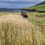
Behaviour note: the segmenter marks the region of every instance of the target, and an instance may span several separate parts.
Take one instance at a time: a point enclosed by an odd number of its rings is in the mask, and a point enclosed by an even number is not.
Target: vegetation
[[[41,3],[31,7],[23,9],[26,10],[30,10],[41,11],[45,11],[45,1]]]
[[[45,15],[45,14],[45,13],[41,13],[33,12],[31,13],[27,13],[28,17],[27,20],[32,23],[36,26],[37,26],[42,30],[40,30],[43,35],[44,42],[43,45],[45,45],[45,16],[43,18],[42,16],[44,15]],[[36,15],[37,15],[37,16],[36,17]],[[41,15],[41,16],[40,16],[40,15]]]
[[[45,45],[45,17],[38,17],[34,16],[38,14],[39,16],[40,14],[44,15],[45,13],[39,13],[35,12],[31,13],[29,12],[28,14],[27,12],[28,18],[23,18],[20,14],[22,13],[4,13],[4,16],[2,13],[1,15],[2,11],[0,14],[1,14],[0,19],[0,45]]]
[[[0,16],[5,15],[11,14],[15,14],[18,15],[19,14],[20,16],[20,12],[18,13],[14,12],[16,13],[12,12],[0,12]]]

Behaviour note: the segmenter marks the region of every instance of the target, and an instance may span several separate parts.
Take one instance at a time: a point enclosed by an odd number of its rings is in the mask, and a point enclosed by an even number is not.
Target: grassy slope
[[[38,11],[45,11],[45,2],[43,2],[39,4],[28,8],[25,8],[25,10],[30,10],[34,9]]]

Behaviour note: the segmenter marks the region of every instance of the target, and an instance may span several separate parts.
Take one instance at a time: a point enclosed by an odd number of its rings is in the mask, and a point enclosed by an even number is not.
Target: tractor
[[[26,18],[29,16],[26,15],[26,11],[21,11],[21,15]]]

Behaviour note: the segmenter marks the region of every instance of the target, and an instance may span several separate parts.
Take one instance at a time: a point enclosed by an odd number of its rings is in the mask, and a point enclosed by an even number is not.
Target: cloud
[[[27,2],[41,2],[45,0],[0,0],[1,1],[17,1],[20,2],[18,1]]]

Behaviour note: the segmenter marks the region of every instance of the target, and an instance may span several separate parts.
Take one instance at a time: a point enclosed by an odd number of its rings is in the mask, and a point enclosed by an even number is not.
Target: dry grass
[[[9,14],[11,15],[6,15],[0,16],[0,45],[43,45],[43,36],[40,31],[39,29],[38,31],[38,28],[34,26],[31,22],[29,22],[21,16],[19,15],[13,15]]]
[[[27,13],[28,17],[27,20],[32,23],[36,26],[40,27],[38,29],[38,31],[39,29],[42,34],[43,34],[43,41],[44,39],[43,45],[45,45],[45,17],[37,17],[34,15],[38,15],[36,16],[41,15],[43,15],[41,16],[45,15],[45,13],[39,13],[33,12],[35,13],[31,12],[33,13]],[[40,29],[41,29],[42,30],[40,30]]]

